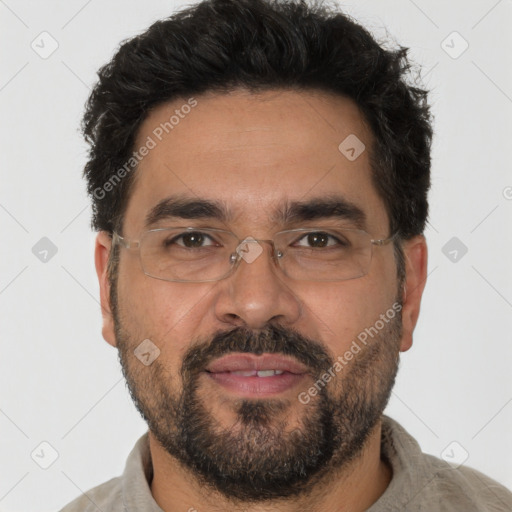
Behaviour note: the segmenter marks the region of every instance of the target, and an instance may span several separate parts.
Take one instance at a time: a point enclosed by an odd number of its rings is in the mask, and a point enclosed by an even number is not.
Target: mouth
[[[264,354],[260,356],[245,354],[229,354],[210,363],[204,373],[213,381],[221,386],[224,390],[247,397],[263,397],[285,392],[294,387],[307,376],[307,368],[295,359],[278,354]]]

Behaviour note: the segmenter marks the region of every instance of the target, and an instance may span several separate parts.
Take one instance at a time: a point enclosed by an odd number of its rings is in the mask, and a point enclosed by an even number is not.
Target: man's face
[[[105,323],[104,337],[119,348],[122,365],[133,397],[158,442],[187,469],[231,498],[262,499],[290,496],[304,489],[331,468],[344,466],[358,454],[379,420],[393,384],[402,338],[401,314],[386,315],[401,296],[392,244],[374,248],[371,265],[366,276],[338,282],[299,281],[286,277],[272,258],[269,244],[262,243],[263,252],[252,262],[242,260],[234,275],[216,282],[196,283],[170,282],[149,277],[142,271],[138,251],[121,249],[112,322]],[[285,224],[276,212],[293,203],[337,197],[363,211],[363,227],[374,239],[389,237],[389,222],[385,208],[372,183],[368,151],[373,141],[355,104],[345,98],[318,93],[294,92],[267,92],[256,96],[242,90],[228,95],[207,94],[196,98],[197,104],[159,141],[153,132],[187,101],[178,100],[155,109],[141,126],[135,148],[144,145],[150,135],[157,143],[139,165],[123,223],[123,236],[137,241],[145,230],[175,226],[231,230],[239,238],[272,239],[277,232],[288,229],[315,227],[356,227],[354,219],[328,215],[324,218],[291,219]],[[231,383],[208,370],[225,355],[279,355],[295,365],[295,371],[272,376],[232,376]],[[227,219],[160,217],[151,225],[146,225],[147,214],[170,196],[193,200],[206,200],[222,204],[229,215]],[[161,352],[148,367],[134,355],[135,348],[148,338]],[[356,159],[349,159],[337,146],[352,134],[367,146]],[[355,350],[353,343],[362,332],[373,327],[372,335]],[[330,378],[314,392],[307,391],[331,368]],[[343,357],[342,370],[332,366]],[[344,355],[352,350],[353,359]]]

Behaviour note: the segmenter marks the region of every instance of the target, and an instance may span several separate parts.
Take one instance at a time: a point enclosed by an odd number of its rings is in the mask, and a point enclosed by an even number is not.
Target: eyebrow
[[[323,220],[333,219],[349,221],[359,228],[362,229],[366,227],[366,214],[359,206],[339,195],[331,195],[331,196],[316,198],[306,201],[296,201],[287,203],[284,207],[276,210],[273,216],[273,220],[282,224],[292,224],[300,222],[322,219]]]
[[[171,196],[162,200],[153,207],[148,213],[145,220],[145,227],[147,228],[163,220],[169,220],[175,218],[185,219],[189,220],[196,219],[217,219],[227,223],[231,217],[225,205],[221,202],[204,199],[196,199],[183,196]]]
[[[349,221],[354,224],[357,228],[364,229],[366,224],[366,216],[363,210],[358,206],[339,195],[331,195],[324,197],[315,198],[305,201],[291,201],[273,211],[271,217],[271,222],[283,225],[296,224],[300,222],[323,219],[336,219]],[[176,195],[165,198],[156,204],[147,214],[145,220],[145,228],[148,229],[162,221],[175,219],[194,220],[217,220],[227,224],[233,217],[225,203],[213,200]]]

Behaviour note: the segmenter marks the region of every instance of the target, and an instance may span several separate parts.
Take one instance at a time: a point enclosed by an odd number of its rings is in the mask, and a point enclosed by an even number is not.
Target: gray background
[[[0,368],[0,511],[54,511],[85,490],[121,473],[128,453],[145,428],[126,391],[114,349],[102,340],[98,289],[93,263],[93,234],[89,228],[90,210],[81,175],[86,148],[77,130],[84,103],[98,67],[108,60],[121,40],[133,36],[183,3],[167,1],[85,0],[53,1],[0,0],[1,73],[0,77],[1,159],[0,221],[2,228],[0,290],[1,329]],[[375,1],[344,2],[343,7],[381,39],[388,35],[412,49],[411,57],[421,65],[436,116],[430,224],[426,233],[430,249],[429,277],[413,348],[403,356],[400,374],[387,413],[401,422],[419,441],[424,451],[474,467],[512,488],[512,385],[510,376],[512,285],[511,256],[512,179],[509,155],[512,131],[511,1]]]

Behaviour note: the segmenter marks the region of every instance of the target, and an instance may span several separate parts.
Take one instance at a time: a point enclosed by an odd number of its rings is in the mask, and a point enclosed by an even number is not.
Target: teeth
[[[279,375],[283,373],[283,371],[279,370],[261,370],[257,372],[258,377],[269,377],[275,375]]]
[[[252,376],[265,377],[269,377],[275,375],[279,375],[283,373],[283,371],[281,370],[262,370],[258,371],[252,370],[254,371],[232,371],[231,374],[246,377]]]
[[[257,372],[258,377],[269,377],[275,375],[275,371],[273,370],[261,370]]]
[[[257,372],[255,371],[233,371],[229,373],[231,373],[235,375],[243,376],[244,377],[253,376],[257,375]]]

